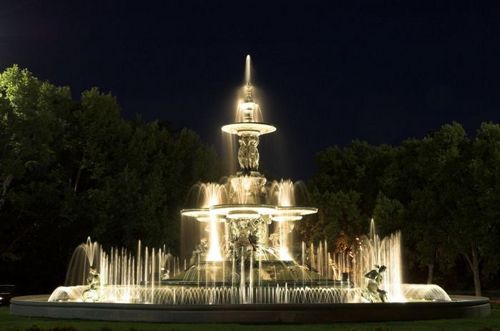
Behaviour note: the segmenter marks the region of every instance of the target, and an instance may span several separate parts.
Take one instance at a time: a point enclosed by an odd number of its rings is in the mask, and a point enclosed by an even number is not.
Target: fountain
[[[338,238],[317,243],[298,242],[294,230],[303,218],[318,213],[316,208],[299,206],[296,192],[298,184],[289,180],[269,181],[259,171],[260,157],[258,147],[261,137],[276,131],[275,127],[265,122],[255,94],[250,72],[250,57],[246,56],[245,81],[236,111],[235,122],[222,127],[223,132],[237,139],[239,146],[237,156],[239,171],[218,183],[202,183],[195,185],[191,193],[194,207],[182,210],[182,244],[180,257],[172,255],[166,247],[148,248],[139,241],[133,252],[124,248],[112,248],[108,251],[89,239],[77,248],[70,263],[64,286],[59,287],[49,296],[18,297],[12,300],[11,312],[19,315],[120,320],[187,322],[310,322],[354,320],[383,320],[453,317],[488,314],[490,308],[486,298],[450,297],[438,285],[403,284],[401,273],[401,234],[398,232],[381,239],[375,231],[375,221],[371,221],[368,235],[357,238],[353,243],[343,234]]]

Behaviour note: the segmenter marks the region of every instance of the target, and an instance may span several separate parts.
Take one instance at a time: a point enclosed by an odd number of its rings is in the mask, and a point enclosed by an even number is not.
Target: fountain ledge
[[[489,299],[485,297],[465,296],[451,296],[452,301],[446,302],[400,302],[368,304],[364,303],[320,304],[246,304],[214,305],[169,305],[147,304],[113,303],[50,302],[48,302],[48,295],[17,296],[11,300],[10,311],[12,315],[73,319],[117,321],[155,322],[178,323],[317,323],[340,322],[391,321],[480,317],[487,316],[492,312]]]

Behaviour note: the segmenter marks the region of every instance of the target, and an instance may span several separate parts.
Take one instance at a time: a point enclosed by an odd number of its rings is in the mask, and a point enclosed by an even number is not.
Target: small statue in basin
[[[88,289],[83,292],[83,301],[86,302],[96,302],[99,300],[98,291],[100,284],[99,274],[95,268],[91,267],[89,273],[88,278],[87,276]]]
[[[379,287],[383,281],[383,273],[387,270],[386,266],[382,265],[375,265],[375,268],[368,272],[365,276],[368,280],[367,287],[363,293],[363,297],[369,302],[387,302],[387,292]]]

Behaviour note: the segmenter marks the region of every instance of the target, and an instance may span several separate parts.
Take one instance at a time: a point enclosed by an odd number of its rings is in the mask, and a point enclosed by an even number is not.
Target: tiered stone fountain
[[[184,231],[182,240],[185,252],[183,257],[173,257],[165,247],[155,248],[143,247],[140,241],[134,253],[122,248],[114,248],[108,252],[89,239],[77,248],[69,267],[65,286],[58,287],[50,296],[20,297],[12,300],[11,312],[20,315],[117,320],[184,322],[312,322],[368,320],[418,319],[486,315],[490,308],[487,298],[459,297],[450,298],[438,285],[401,284],[401,235],[397,233],[382,239],[376,234],[374,221],[370,226],[370,234],[359,238],[354,246],[337,237],[335,247],[328,247],[328,240],[318,243],[294,242],[293,231],[297,222],[317,212],[317,208],[296,206],[295,184],[289,180],[269,181],[259,171],[260,157],[258,147],[261,136],[277,131],[275,127],[264,122],[251,80],[249,55],[246,59],[245,80],[234,123],[223,126],[222,131],[237,138],[239,145],[238,155],[239,171],[220,183],[200,183],[194,189],[198,207],[181,211],[184,228],[193,228],[197,231]]]

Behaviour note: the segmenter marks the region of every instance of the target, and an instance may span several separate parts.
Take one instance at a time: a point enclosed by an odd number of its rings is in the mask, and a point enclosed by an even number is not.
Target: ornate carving
[[[264,217],[245,219],[239,219],[230,221],[229,251],[227,256],[235,256],[238,262],[242,258],[241,253],[243,252],[245,260],[247,260],[252,251],[258,253],[265,248],[267,240],[267,221]]]
[[[244,134],[239,137],[239,143],[238,160],[242,171],[248,173],[252,171],[257,171],[259,166],[259,152],[257,147],[259,143],[259,136],[250,134]]]

